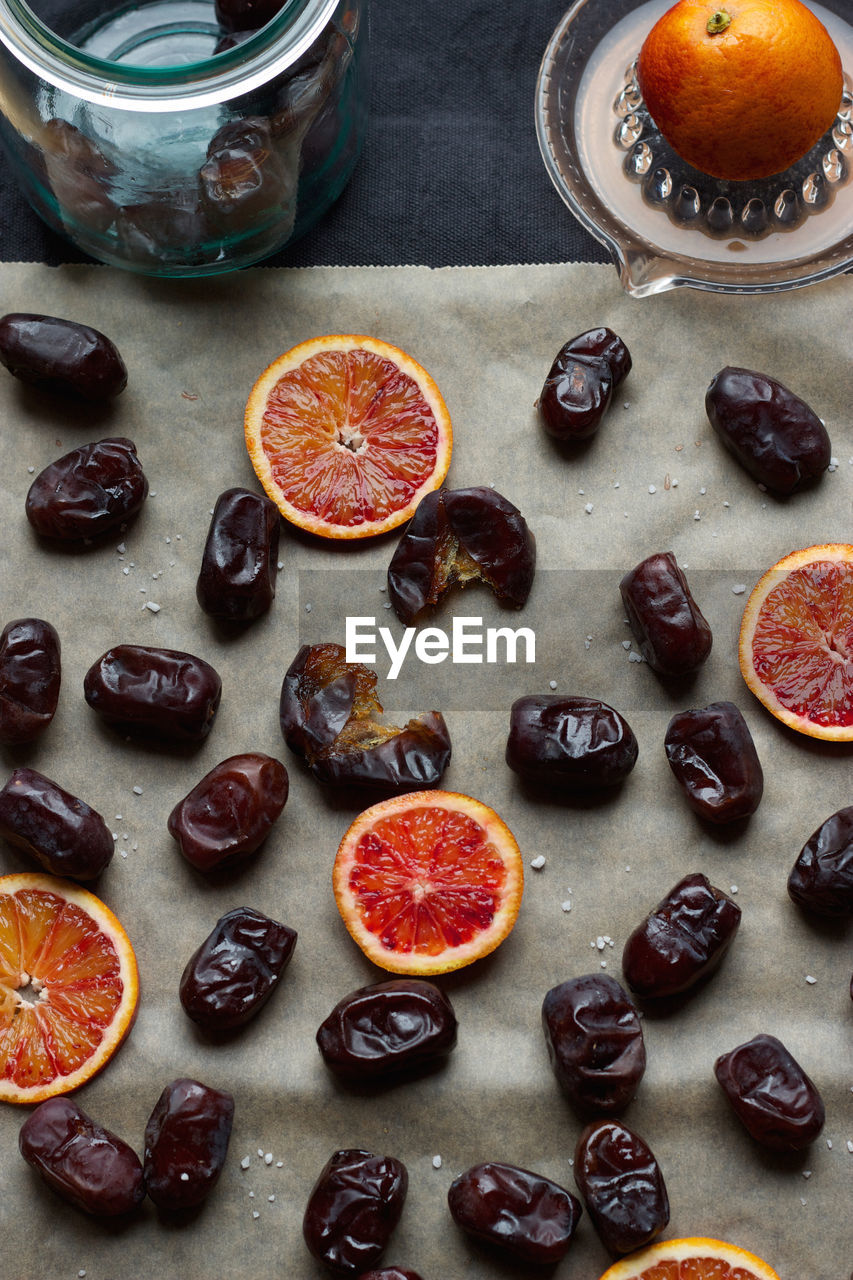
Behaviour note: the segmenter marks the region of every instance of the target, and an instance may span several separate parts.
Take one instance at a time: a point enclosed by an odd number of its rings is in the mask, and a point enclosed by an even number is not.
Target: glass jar
[[[341,193],[358,158],[366,123],[366,0],[115,0],[38,0],[34,8],[19,0],[0,0],[0,134],[13,170],[30,204],[48,225],[103,262],[155,276],[196,276],[220,273],[257,262],[305,232]]]

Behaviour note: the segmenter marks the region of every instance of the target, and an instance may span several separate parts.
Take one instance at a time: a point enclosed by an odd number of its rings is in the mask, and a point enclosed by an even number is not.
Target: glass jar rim
[[[259,88],[283,72],[305,53],[330,19],[341,0],[285,0],[281,11],[264,27],[236,47],[199,61],[176,66],[152,67],[112,62],[86,54],[51,31],[33,12],[24,0],[0,0],[0,43],[34,75],[77,98],[118,110],[160,112],[214,105]]]

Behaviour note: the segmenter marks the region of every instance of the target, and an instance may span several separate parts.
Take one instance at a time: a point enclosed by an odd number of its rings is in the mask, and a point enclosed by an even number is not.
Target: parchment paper
[[[853,1083],[850,928],[814,924],[788,901],[785,879],[804,841],[829,814],[851,802],[850,753],[787,732],[754,701],[737,672],[736,637],[746,593],[768,565],[798,546],[851,539],[853,428],[850,418],[849,278],[775,297],[739,298],[682,291],[637,302],[624,297],[611,268],[582,265],[478,269],[257,270],[217,282],[157,283],[98,268],[0,267],[3,309],[42,311],[93,323],[116,341],[130,369],[129,389],[103,414],[47,400],[0,371],[0,619],[42,615],[57,625],[63,644],[63,688],[55,723],[31,750],[3,753],[4,774],[28,762],[101,811],[115,831],[118,854],[94,888],[123,920],[140,960],[142,994],[136,1026],[111,1065],[76,1095],[89,1114],[141,1150],[145,1122],[164,1085],[183,1074],[234,1092],[237,1116],[225,1172],[203,1211],[180,1228],[161,1221],[150,1202],[123,1228],[91,1222],[45,1189],[16,1151],[21,1109],[0,1112],[0,1273],[4,1280],[227,1277],[321,1276],[301,1239],[301,1217],[312,1182],[334,1149],[354,1145],[402,1157],[411,1175],[408,1202],[384,1262],[415,1268],[426,1280],[533,1275],[469,1244],[450,1220],[445,1197],[453,1176],[489,1158],[535,1169],[574,1190],[571,1160],[581,1126],[556,1088],[540,1027],[541,1000],[552,984],[603,967],[618,980],[626,935],[684,873],[700,870],[742,905],[742,928],[720,972],[676,1013],[644,1018],[649,1069],[624,1119],[653,1146],[670,1189],[670,1235],[715,1235],[759,1252],[788,1280],[846,1280],[852,1270]],[[282,676],[301,642],[344,638],[345,616],[369,616],[401,636],[381,588],[396,538],[357,548],[315,545],[283,529],[277,598],[271,613],[240,636],[224,636],[196,605],[194,588],[211,509],[223,488],[257,484],[243,447],[242,412],[252,381],[277,354],[310,335],[345,331],[370,333],[402,346],[431,371],[446,398],[456,430],[450,485],[492,484],[521,508],[538,540],[538,574],[525,611],[507,614],[480,585],[449,595],[430,621],[448,632],[456,615],[535,631],[535,664],[424,665],[411,656],[393,683],[383,645],[376,645],[381,696],[390,720],[435,707],[445,712],[455,749],[443,784],[492,804],[515,833],[526,859],[526,890],[515,931],[493,956],[442,981],[459,1015],[459,1044],[444,1071],[373,1094],[342,1089],[325,1070],[313,1038],[318,1024],[347,991],[384,976],[363,958],[340,923],[329,883],[337,843],[357,810],[324,793],[289,754],[278,731],[277,703]],[[592,804],[547,802],[529,795],[503,762],[510,702],[522,693],[547,691],[552,680],[560,691],[603,697],[627,717],[641,743],[637,767],[617,796]],[[124,641],[188,649],[211,661],[224,678],[221,710],[205,746],[190,756],[147,750],[103,730],[82,699],[83,674],[107,647]],[[784,380],[826,419],[837,463],[815,489],[785,501],[761,492],[721,448],[704,417],[704,388],[725,363],[754,367]],[[261,909],[299,930],[298,948],[281,988],[255,1022],[224,1043],[207,1040],[182,1013],[176,987],[185,962],[223,912],[241,903]],[[205,878],[185,864],[164,825],[171,807],[217,761],[244,749],[277,754],[290,769],[291,799],[265,847],[242,871]],[[152,488],[143,512],[122,537],[74,553],[39,544],[24,518],[24,499],[33,474],[71,447],[113,433],[135,439]],[[666,766],[662,738],[673,711],[730,697],[745,713],[766,772],[765,798],[754,818],[733,833],[710,831],[690,814]],[[828,1110],[824,1134],[795,1161],[762,1154],[735,1121],[712,1075],[714,1057],[762,1030],[779,1036],[818,1084]],[[675,694],[631,656],[618,587],[620,574],[653,551],[675,551],[715,634],[712,656],[689,688]],[[628,343],[635,364],[596,440],[575,456],[562,455],[538,428],[533,406],[554,354],[566,339],[594,324],[610,324]],[[595,1280],[610,1262],[586,1215],[556,1276]],[[3,844],[0,870],[25,870],[25,858]]]

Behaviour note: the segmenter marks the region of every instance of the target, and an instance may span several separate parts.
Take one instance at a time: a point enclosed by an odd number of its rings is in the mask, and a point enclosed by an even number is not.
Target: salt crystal
[[[694,521],[698,521],[702,518],[698,509],[694,511],[693,517]]]
[[[251,1198],[255,1198],[255,1194],[253,1190],[248,1191],[248,1197]]]
[[[393,607],[392,606],[391,602],[384,602],[383,604],[383,608],[387,609],[391,609]]]
[[[621,482],[617,481],[613,484],[614,489],[618,489],[620,487],[620,483]],[[850,460],[853,461],[853,459]]]
[[[305,606],[305,612],[309,614],[312,610],[312,604],[308,602]]]
[[[259,1157],[263,1158],[264,1154],[264,1152],[262,1148],[258,1148],[257,1153]]]
[[[252,1215],[253,1220],[257,1220],[260,1216],[259,1212],[257,1210],[253,1210]]]
[[[705,487],[704,486],[699,489],[699,491],[700,495],[704,496],[705,495],[707,491]]]
[[[814,976],[810,975],[806,975],[805,980],[810,986],[816,984],[817,980]]]
[[[599,935],[596,940],[596,945],[598,950],[602,951],[605,946],[605,942],[604,937]]]
[[[121,857],[126,858],[127,856],[127,851],[123,849],[119,851]]]
[[[283,1168],[283,1161],[279,1160],[280,1161],[276,1161],[276,1168]]]
[[[282,561],[278,561],[277,564],[277,569],[278,571],[282,571],[284,567],[284,563]]]
[[[156,614],[160,611],[161,607],[159,604],[152,601],[147,601],[143,607]]]
[[[827,1137],[826,1142],[827,1149],[831,1150],[833,1146],[832,1140],[828,1138]]]
[[[557,682],[554,680],[550,680],[549,683],[549,687],[554,691],[557,687]]]
[[[180,1175],[180,1181],[189,1181],[189,1174],[186,1172],[182,1172]]]
[[[582,489],[577,490],[579,496],[585,496],[585,491]]]
[[[134,795],[139,795],[143,794],[143,790],[141,786],[135,784],[132,789]]]
[[[267,1152],[264,1156],[264,1163],[268,1166],[272,1164],[273,1160],[273,1156],[271,1152]]]
[[[540,870],[545,864],[546,860],[544,856],[540,854],[530,861],[530,865],[533,869]]]
[[[241,1159],[240,1166],[244,1171],[250,1167],[251,1159],[248,1155]]]
[[[35,471],[35,467],[31,465],[27,468],[29,474],[33,474]]]
[[[800,1199],[801,1205],[806,1206],[807,1202],[806,1198],[802,1197]]]
[[[829,465],[836,468],[839,464],[839,460],[836,456],[831,456]]]
[[[129,575],[130,569],[126,566],[124,567],[123,567],[122,571],[125,576]]]
[[[732,586],[732,593],[736,595],[740,595],[745,593],[746,589],[746,585],[741,583],[737,583]]]
[[[439,1155],[434,1155],[432,1158],[432,1166],[436,1169],[440,1169],[442,1166],[442,1157]]]
[[[572,908],[572,901],[568,899],[563,901],[561,905],[561,910],[565,913],[569,913]]]
[[[738,892],[738,887],[735,883],[730,886],[730,892],[735,896]]]
[[[123,541],[116,548],[117,553],[120,555],[124,555],[126,551],[126,545]]]
[[[812,1175],[812,1170],[805,1170],[801,1173],[804,1179],[809,1179]]]
[[[623,648],[627,651],[631,649],[632,644],[632,640],[623,640],[621,643]]]
[[[170,545],[171,543],[171,537],[167,536],[166,536],[164,540],[166,544]]]
[[[629,661],[639,663],[645,661],[642,655],[633,651],[628,654]]]
[[[630,406],[631,401],[626,401],[624,402],[623,403],[623,408],[627,410]]]
[[[656,492],[656,486],[654,485],[650,485],[649,484],[648,489],[649,494],[655,494]]]
[[[626,865],[625,870],[626,873],[630,873],[631,869],[630,865]]]
[[[269,1203],[274,1203],[275,1201],[275,1194],[270,1194],[267,1198]]]
[[[674,488],[678,487],[678,483],[679,483],[677,479],[673,479],[671,482],[671,487]]]
[[[602,969],[606,969],[607,967],[607,961],[603,959],[600,963],[600,968]]]
[[[593,510],[593,503],[586,503],[584,509],[587,514],[591,514]]]
[[[847,1140],[846,1144],[848,1152],[853,1153],[853,1140]]]

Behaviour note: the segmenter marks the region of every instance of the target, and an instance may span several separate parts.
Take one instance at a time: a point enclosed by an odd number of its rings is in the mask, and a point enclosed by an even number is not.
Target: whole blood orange
[[[652,118],[674,150],[697,169],[717,178],[736,180],[760,179],[783,171],[807,152],[832,125],[841,103],[843,80],[840,56],[824,25],[800,0],[725,0],[719,7],[710,0],[679,0],[652,28],[642,46],[637,65],[638,85]]]
[[[711,1238],[693,1237],[655,1243],[617,1262],[606,1271],[600,1280],[779,1280],[776,1271],[758,1257],[737,1246]]]
[[[853,741],[853,544],[825,544],[798,550],[784,557],[761,577],[747,601],[740,630],[739,664],[746,683],[768,710],[791,728],[813,737],[839,741]]]
[[[432,377],[403,350],[365,335],[329,335],[304,342],[277,358],[254,383],[245,412],[245,437],[252,464],[263,487],[287,520],[311,533],[335,539],[356,539],[387,532],[408,520],[424,495],[440,486],[448,470],[452,446],[451,421],[444,401]]]
[[[109,1061],[131,1027],[138,1001],[138,973],[134,952],[122,926],[110,910],[95,895],[67,881],[41,874],[15,874],[0,877],[0,1100],[17,1103],[35,1103],[79,1087]]]
[[[348,931],[367,957],[384,969],[404,974],[435,974],[463,967],[493,951],[509,934],[515,923],[523,892],[523,864],[517,842],[496,812],[477,800],[455,793],[436,790],[411,793],[378,803],[361,813],[344,835],[335,860],[333,886],[338,907]]]

